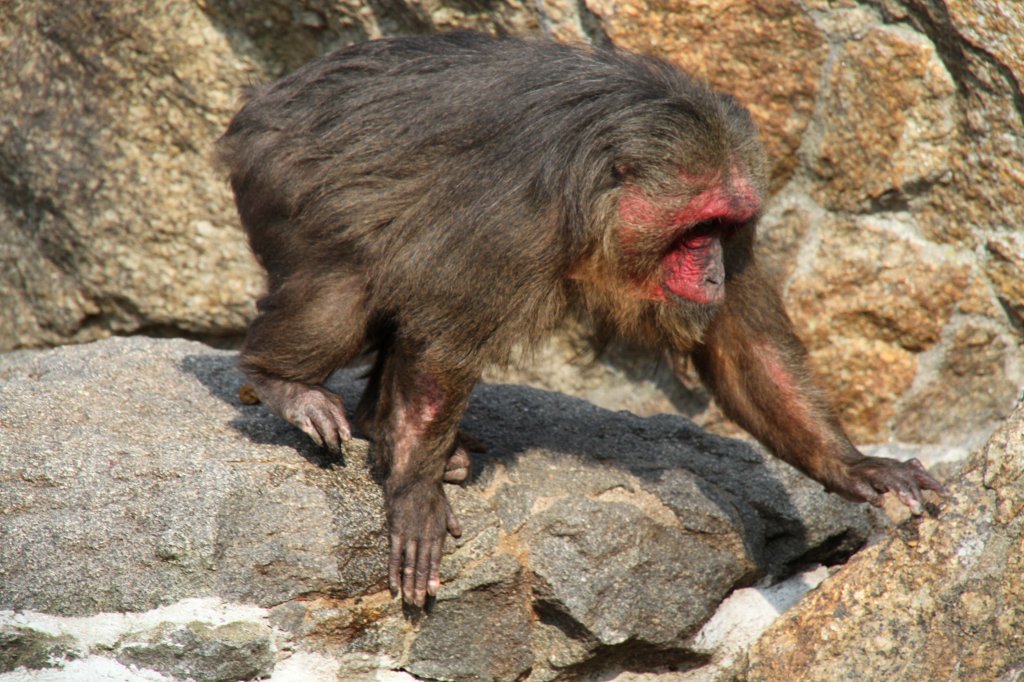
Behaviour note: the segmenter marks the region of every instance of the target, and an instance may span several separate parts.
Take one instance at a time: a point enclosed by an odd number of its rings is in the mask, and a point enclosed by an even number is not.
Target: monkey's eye
[[[626,181],[631,176],[635,174],[635,169],[632,164],[624,162],[617,162],[612,167],[612,175],[615,181],[620,184]]]

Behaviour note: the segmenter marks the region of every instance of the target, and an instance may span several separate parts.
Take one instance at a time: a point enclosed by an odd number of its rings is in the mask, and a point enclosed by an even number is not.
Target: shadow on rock
[[[740,532],[747,552],[757,566],[757,574],[777,573],[796,563],[830,558],[819,554],[849,554],[851,543],[840,537],[811,548],[805,522],[806,510],[792,500],[794,486],[818,487],[744,442],[709,434],[684,417],[664,414],[645,419],[624,411],[614,412],[570,396],[525,386],[480,384],[475,390],[461,425],[488,448],[487,453],[473,454],[473,471],[467,486],[485,489],[493,484],[497,469],[514,470],[523,454],[539,451],[571,468],[558,473],[557,487],[573,487],[571,464],[577,462],[588,467],[611,467],[636,477],[647,491],[661,498],[684,523],[696,511],[686,489],[693,483],[700,498],[714,502],[718,513]],[[256,444],[289,447],[320,468],[345,467],[345,457],[316,446],[305,434],[259,405],[243,405],[237,392],[245,382],[234,355],[186,355],[180,368],[203,383],[216,398],[232,406],[238,414],[229,425]],[[350,422],[364,386],[363,368],[338,370],[326,385],[344,398]]]

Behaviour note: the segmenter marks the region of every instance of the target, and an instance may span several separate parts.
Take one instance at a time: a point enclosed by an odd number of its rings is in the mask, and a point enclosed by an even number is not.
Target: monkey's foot
[[[428,596],[436,596],[440,586],[440,564],[446,533],[458,538],[461,534],[461,528],[439,483],[426,481],[403,484],[390,479],[385,485],[390,543],[388,581],[391,593],[396,596],[401,594],[405,602],[422,608]]]
[[[339,396],[319,387],[314,387],[301,396],[299,400],[291,406],[291,413],[285,417],[311,437],[314,442],[334,452],[340,452],[344,442],[350,439],[351,431],[345,415],[344,406]]]
[[[343,402],[339,396],[319,386],[310,386],[300,383],[271,378],[260,378],[253,381],[260,400],[275,413],[303,431],[318,445],[340,453],[343,443],[351,438],[351,431],[345,414]]]

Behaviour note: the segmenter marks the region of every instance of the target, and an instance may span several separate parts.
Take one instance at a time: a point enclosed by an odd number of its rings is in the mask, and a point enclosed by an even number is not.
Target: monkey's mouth
[[[725,298],[725,272],[723,252],[723,243],[740,227],[737,223],[720,219],[711,219],[696,224],[686,229],[673,241],[670,249],[663,259],[664,285],[669,291],[686,300],[704,304],[719,304]]]

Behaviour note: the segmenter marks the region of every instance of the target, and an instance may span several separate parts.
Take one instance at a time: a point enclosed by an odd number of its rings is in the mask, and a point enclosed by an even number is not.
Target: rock
[[[828,576],[829,570],[822,565],[792,577],[775,585],[737,590],[722,603],[712,618],[708,620],[694,639],[694,649],[712,657],[709,664],[681,678],[680,682],[714,682],[737,679],[745,668],[747,651],[770,624],[799,601],[806,593],[815,588]]]
[[[908,443],[960,442],[980,446],[1003,418],[1020,390],[1007,363],[1016,351],[1000,314],[984,304],[992,295],[978,290],[979,268],[965,258],[917,236],[891,221],[865,217],[835,222],[810,254],[804,256],[803,269],[791,282],[787,297],[791,316],[821,376],[827,377],[845,425],[857,443],[893,437]]]
[[[556,1],[536,5],[515,0],[496,0],[477,4],[446,0],[422,0],[375,5],[357,0],[341,0],[330,5],[330,9],[309,0],[270,0],[266,2],[250,3],[243,0],[204,0],[199,5],[219,31],[225,34],[240,52],[250,56],[276,77],[289,72],[318,55],[342,45],[389,35],[413,34],[462,28],[518,34],[537,31],[542,25],[563,27],[563,37],[581,37],[579,12],[569,4]]]
[[[836,222],[822,238],[809,266],[794,278],[788,290],[787,303],[796,328],[809,347],[815,366],[833,387],[837,405],[854,440],[861,442],[888,436],[898,420],[898,400],[910,391],[918,374],[918,353],[936,346],[964,296],[972,271],[970,266],[932,244],[904,233],[898,226],[875,218]]]
[[[250,606],[232,605],[213,599],[191,599],[141,613],[101,613],[85,617],[61,617],[30,611],[0,611],[0,633],[19,632],[19,638],[3,653],[22,654],[16,663],[21,667],[14,679],[21,680],[157,680],[186,679],[199,681],[256,679],[265,677],[276,667],[278,655],[275,642],[281,636],[267,624],[267,612]],[[33,653],[47,649],[49,657],[41,665],[61,670],[35,673],[36,661],[24,655],[26,642],[33,642]],[[310,671],[316,668],[316,661],[298,660],[281,667]]]
[[[828,346],[832,337],[877,339],[912,352],[926,351],[938,342],[969,282],[972,268],[947,251],[903,231],[899,226],[882,219],[864,218],[833,223],[818,246],[814,269],[797,277],[790,285],[788,300],[793,318],[811,349]]]
[[[751,5],[720,0],[692,3],[675,0],[588,0],[586,6],[602,20],[602,28],[616,45],[664,56],[720,89],[733,94],[751,110],[763,132],[762,136],[773,163],[773,185],[778,188],[791,176],[796,165],[796,152],[812,115],[828,50],[825,37],[799,2],[792,0],[769,0]]]
[[[440,595],[429,617],[424,620],[410,652],[410,664],[405,668],[414,675],[428,679],[493,680],[519,680],[529,673],[533,664],[531,637],[533,613],[529,607],[530,601],[529,590],[519,563],[510,555],[500,554],[471,572],[473,587],[461,584],[454,588],[446,587]]]
[[[70,626],[54,626],[54,617],[141,612],[100,641],[76,635],[76,656],[100,656],[174,676],[208,679],[262,675],[273,667],[272,651],[319,654],[354,676],[390,668],[436,679],[559,679],[623,664],[642,669],[693,658],[689,641],[732,589],[809,562],[843,558],[862,544],[877,522],[867,508],[842,502],[779,462],[767,461],[748,445],[709,435],[682,418],[665,415],[649,419],[603,410],[577,399],[521,387],[483,385],[476,391],[463,425],[491,448],[476,459],[472,483],[449,490],[465,534],[449,544],[442,566],[443,588],[429,615],[410,618],[386,592],[384,522],[378,485],[369,473],[367,442],[355,440],[341,459],[329,457],[263,407],[241,404],[236,355],[193,342],[135,337],[45,351],[20,351],[0,357],[0,535],[0,608],[41,612],[39,630],[60,637]],[[259,605],[257,612],[172,610],[196,598]],[[331,383],[353,406],[361,384],[343,373]]]
[[[939,367],[922,387],[911,392],[902,405],[895,432],[898,439],[917,443],[940,442],[951,433],[961,432],[967,440],[982,444],[988,435],[1004,418],[1005,405],[1011,404],[1021,391],[1003,375],[1008,354],[1007,340],[990,326],[967,323],[953,331]],[[974,436],[964,425],[971,425],[975,428]]]
[[[956,0],[948,3],[949,21],[966,40],[993,55],[998,63],[1004,66],[1011,73],[1018,83],[1024,82],[1024,46],[1013,37],[1024,33],[1024,7],[1016,3],[1006,3],[995,0]]]
[[[1000,300],[1019,328],[1024,328],[1024,236],[1018,233],[1007,233],[993,236],[986,245],[988,257],[985,268],[999,294]]]
[[[74,640],[67,636],[57,636],[13,623],[5,623],[0,618],[0,674],[13,671],[19,668],[32,669],[54,668],[78,657],[73,648]]]
[[[910,519],[888,534],[884,540],[862,551],[797,606],[773,624],[750,652],[749,681],[812,679],[821,681],[879,679],[894,681],[948,679],[988,681],[1016,679],[1024,670],[1024,554],[1020,549],[1024,538],[1024,408],[1020,407],[986,445],[969,460],[959,480],[953,482],[937,516]]]
[[[871,29],[862,39],[848,42],[834,59],[828,77],[829,93],[822,121],[823,136],[812,169],[822,179],[817,196],[826,207],[842,210],[860,210],[878,204],[906,199],[901,197],[942,181],[948,173],[948,157],[955,130],[955,85],[929,40],[911,30],[893,27]]]
[[[1003,3],[981,0],[930,3],[917,0],[889,1],[881,3],[885,19],[911,25],[941,48],[940,57],[957,84],[959,105],[958,128],[949,157],[950,182],[934,185],[915,209],[915,216],[930,239],[967,249],[984,243],[990,231],[1014,231],[1024,218],[1024,206],[1017,200],[1024,182],[1019,170],[1024,164],[1024,118],[1020,110],[1020,46],[1010,32],[1024,20],[1024,13],[1018,3]]]
[[[242,86],[261,75],[253,65],[236,56],[224,35],[216,30],[195,4],[74,4],[51,0],[6,4],[0,14],[0,136],[0,309],[0,349],[83,340],[145,328],[215,336],[237,333],[251,315],[261,278],[240,231],[227,185],[211,164],[212,146],[234,111]]]
[[[53,354],[16,354],[4,358],[0,446],[5,462],[0,500],[5,540],[0,549],[1,603],[65,614],[144,610],[189,596],[218,596],[264,604],[282,602],[299,594],[333,588],[342,593],[358,593],[382,584],[380,492],[363,465],[342,476],[297,436],[285,451],[260,444],[294,436],[280,423],[263,418],[258,407],[239,410],[235,401],[242,380],[232,355],[212,355],[205,346],[140,340],[100,343]],[[349,460],[366,459],[365,444],[350,451]],[[72,545],[83,549],[73,562],[62,554]],[[294,448],[311,462],[308,467],[296,466]],[[46,585],[62,585],[65,592],[47,595]],[[343,563],[334,554],[339,547],[347,547]],[[283,461],[273,453],[284,451],[293,455]],[[292,528],[304,528],[303,534],[291,536]]]
[[[195,621],[184,625],[165,623],[147,632],[129,634],[118,643],[115,656],[121,663],[154,670],[169,676],[217,682],[231,682],[267,677],[273,670],[276,660],[270,629],[265,625],[240,621],[212,627],[205,623]]]

